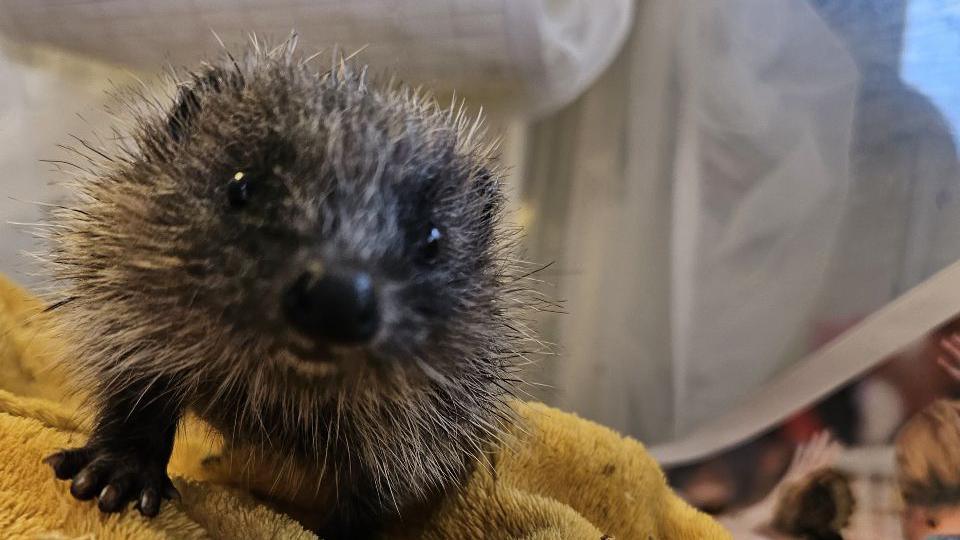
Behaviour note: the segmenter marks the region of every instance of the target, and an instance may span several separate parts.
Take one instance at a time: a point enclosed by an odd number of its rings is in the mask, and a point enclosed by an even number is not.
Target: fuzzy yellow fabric
[[[193,420],[179,433],[169,471],[182,495],[181,501],[164,503],[159,517],[147,520],[134,511],[104,516],[91,503],[74,500],[41,459],[57,448],[83,444],[89,424],[74,399],[67,398],[65,381],[51,365],[53,360],[68,350],[39,330],[39,303],[0,275],[0,535],[4,538],[125,538],[316,538],[295,520],[269,508],[244,490],[226,486],[209,457],[219,455],[219,442]],[[388,538],[502,538],[555,539],[612,537],[643,540],[731,538],[716,522],[685,504],[667,486],[661,470],[640,444],[595,424],[537,403],[516,403],[523,427],[510,442],[495,452],[490,467],[479,467],[462,490],[444,500],[409,529],[389,532]],[[273,477],[268,469],[262,476]]]

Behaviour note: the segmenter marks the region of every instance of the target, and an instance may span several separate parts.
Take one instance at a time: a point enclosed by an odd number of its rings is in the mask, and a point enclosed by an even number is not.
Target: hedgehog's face
[[[450,365],[488,355],[497,322],[499,275],[494,253],[495,223],[501,196],[497,179],[487,172],[484,150],[472,148],[456,118],[403,97],[371,91],[355,76],[316,78],[288,66],[264,66],[237,74],[212,73],[181,93],[180,102],[166,122],[144,140],[167,139],[164,147],[124,170],[121,182],[146,182],[158,187],[130,219],[149,225],[134,233],[128,249],[143,260],[162,255],[167,263],[141,265],[123,275],[121,287],[156,287],[157,305],[146,294],[141,309],[176,319],[169,324],[200,325],[224,335],[237,352],[229,362],[263,363],[271,360],[302,374],[348,373],[358,368],[366,371],[444,373]],[[130,222],[117,226],[129,231],[139,226]]]

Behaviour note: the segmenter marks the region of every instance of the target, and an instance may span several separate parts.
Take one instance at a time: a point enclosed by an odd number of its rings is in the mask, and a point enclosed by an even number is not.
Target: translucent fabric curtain
[[[773,388],[792,394],[788,402],[798,409],[883,357],[884,348],[859,339],[840,358],[823,347],[960,257],[957,159],[950,127],[941,106],[905,81],[903,34],[920,1],[731,0],[640,3],[632,36],[611,69],[575,104],[532,127],[525,201],[533,218],[530,249],[535,256],[559,261],[548,276],[569,314],[546,320],[550,335],[563,345],[563,355],[554,361],[552,401],[653,443],[678,441],[729,420],[734,411],[771,405]],[[939,323],[943,314],[960,308],[949,295],[927,292],[920,304],[927,317],[896,310],[886,333],[901,341],[924,331],[904,323],[904,316],[926,326]],[[784,411],[766,417],[749,416],[749,422],[779,422]],[[702,452],[710,453],[710,438],[699,438]],[[824,367],[826,361],[842,364],[835,373]],[[744,436],[764,428],[756,424],[740,432]]]

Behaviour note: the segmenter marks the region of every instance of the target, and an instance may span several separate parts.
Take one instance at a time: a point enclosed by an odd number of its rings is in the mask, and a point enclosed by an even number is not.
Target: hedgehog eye
[[[250,195],[249,184],[249,176],[242,171],[237,171],[230,180],[228,184],[227,194],[230,205],[236,208],[245,206],[249,200]]]
[[[439,254],[441,240],[443,235],[440,229],[432,224],[428,225],[428,233],[425,239],[422,248],[422,255],[425,261],[430,262],[434,262]]]

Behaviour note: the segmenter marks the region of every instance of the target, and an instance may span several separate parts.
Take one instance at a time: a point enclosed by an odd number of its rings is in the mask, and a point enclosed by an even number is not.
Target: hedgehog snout
[[[375,336],[380,325],[381,317],[375,284],[371,275],[365,271],[347,268],[304,271],[285,289],[281,303],[284,317],[288,323],[300,333],[319,342],[335,345],[353,345],[367,343]]]

